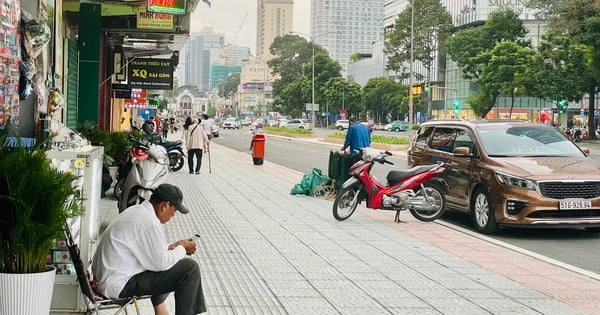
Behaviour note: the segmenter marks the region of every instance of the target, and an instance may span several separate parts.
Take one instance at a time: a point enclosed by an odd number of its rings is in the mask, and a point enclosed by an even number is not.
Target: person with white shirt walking
[[[198,118],[198,120],[194,120],[192,125],[189,126],[187,132],[187,141],[186,145],[188,154],[188,165],[190,174],[200,174],[200,170],[202,162],[202,157],[203,151],[208,151],[209,140]],[[196,157],[196,165],[194,168],[194,157]]]

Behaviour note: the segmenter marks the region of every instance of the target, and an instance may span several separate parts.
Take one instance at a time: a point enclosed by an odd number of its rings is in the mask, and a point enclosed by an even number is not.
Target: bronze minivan
[[[600,230],[600,163],[589,157],[589,150],[577,146],[556,129],[546,124],[514,120],[475,120],[431,120],[421,125],[407,152],[409,167],[441,161],[449,163],[448,169],[438,179],[445,188],[448,210],[469,213],[478,231],[485,233],[494,233],[502,226],[531,227],[581,227],[595,231]]]

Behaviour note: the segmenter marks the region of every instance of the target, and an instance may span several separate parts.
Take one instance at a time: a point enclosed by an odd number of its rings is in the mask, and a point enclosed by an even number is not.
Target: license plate
[[[562,210],[583,209],[588,209],[592,208],[592,204],[591,201],[587,200],[575,200],[573,201],[560,201],[559,205],[559,209]]]

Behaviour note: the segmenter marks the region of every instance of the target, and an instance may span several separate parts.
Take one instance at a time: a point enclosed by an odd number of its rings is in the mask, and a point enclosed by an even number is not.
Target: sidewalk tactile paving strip
[[[192,211],[187,215],[177,215],[165,227],[168,237],[173,240],[199,233],[201,238],[195,258],[201,266],[204,288],[210,314],[435,314],[581,314],[576,309],[455,255],[402,231],[407,228],[431,231],[431,224],[414,221],[392,225],[373,218],[373,210],[358,209],[351,219],[343,222],[334,221],[331,212],[332,199],[289,195],[293,182],[301,178],[298,173],[266,163],[262,166],[253,166],[249,156],[214,144],[212,154],[212,174],[208,173],[206,158],[199,176],[184,172],[170,173],[167,181],[183,189],[185,203]],[[174,315],[172,295],[167,301],[168,310]],[[149,314],[151,307],[145,304],[143,314]],[[446,242],[462,240],[459,236],[453,237]],[[464,253],[478,257],[472,250]]]

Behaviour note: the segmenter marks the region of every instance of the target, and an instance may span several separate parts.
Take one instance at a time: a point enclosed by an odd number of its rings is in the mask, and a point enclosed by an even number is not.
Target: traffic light
[[[416,85],[412,87],[412,94],[414,95],[418,95],[422,94],[422,86],[420,85]]]
[[[558,108],[559,114],[564,114],[566,111],[566,107],[567,109],[568,104],[566,100],[561,100],[558,104]]]
[[[454,105],[454,109],[455,115],[457,118],[459,115],[460,104],[459,101],[455,101]]]
[[[424,88],[425,92],[429,92],[430,90],[430,86],[428,82],[427,83],[426,81],[425,86]]]

